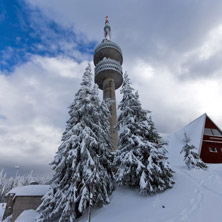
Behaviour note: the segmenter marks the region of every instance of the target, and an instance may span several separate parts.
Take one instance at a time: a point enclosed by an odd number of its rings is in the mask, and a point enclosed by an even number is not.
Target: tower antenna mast
[[[111,40],[111,28],[109,23],[108,16],[106,16],[105,24],[104,29],[104,35],[106,40]]]

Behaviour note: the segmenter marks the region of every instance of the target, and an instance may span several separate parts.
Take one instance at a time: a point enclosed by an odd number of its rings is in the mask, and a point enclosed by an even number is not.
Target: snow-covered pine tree
[[[140,103],[138,93],[134,93],[127,72],[124,76],[123,86],[120,92],[123,96],[118,108],[120,109],[120,113],[117,126],[120,128],[119,145],[119,151],[117,151],[115,160],[116,166],[116,181],[119,186],[125,186],[133,188],[139,188],[140,192],[144,194],[151,194],[163,191],[172,187],[174,182],[172,181],[173,172],[169,165],[167,158],[165,155],[166,151],[164,147],[163,148],[164,143],[156,130],[152,121],[148,116],[149,111],[143,110]]]
[[[50,219],[56,217],[59,222],[67,221],[72,222],[84,212],[88,206],[97,206],[101,207],[105,204],[109,203],[109,196],[114,189],[113,182],[113,175],[111,167],[111,161],[112,155],[110,151],[112,147],[109,138],[109,111],[104,102],[100,103],[98,95],[98,90],[97,86],[92,87],[92,75],[90,66],[88,66],[83,75],[80,89],[76,94],[73,102],[69,110],[70,117],[67,123],[65,131],[62,137],[62,142],[58,149],[52,164],[55,172],[51,182],[51,186],[49,190],[43,198],[43,201],[37,210],[41,213],[37,221],[50,221]]]
[[[3,168],[0,172],[0,203],[2,203],[5,199],[5,194],[6,180],[6,172],[5,174]]]
[[[184,160],[189,170],[193,168],[200,169],[206,169],[207,167],[207,166],[200,158],[198,154],[197,148],[194,145],[190,144],[190,140],[185,131],[184,135],[184,139],[183,141],[185,145],[183,146],[181,151],[180,153],[184,152]]]

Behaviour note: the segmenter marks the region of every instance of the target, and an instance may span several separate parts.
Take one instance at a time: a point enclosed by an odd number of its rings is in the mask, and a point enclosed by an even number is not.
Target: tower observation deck
[[[94,53],[95,75],[95,83],[97,83],[100,89],[103,90],[103,99],[112,99],[112,104],[110,107],[111,116],[110,121],[110,127],[111,141],[113,145],[113,149],[117,149],[118,143],[118,132],[114,128],[117,122],[116,102],[115,91],[117,89],[121,86],[123,81],[122,72],[122,66],[123,60],[121,48],[115,43],[111,41],[111,28],[109,22],[107,15],[104,28],[104,38],[100,44],[96,47]]]

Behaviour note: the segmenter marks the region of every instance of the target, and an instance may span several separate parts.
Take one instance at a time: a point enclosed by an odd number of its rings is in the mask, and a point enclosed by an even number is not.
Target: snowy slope
[[[180,165],[173,167],[176,172],[175,177],[176,184],[175,184],[173,189],[165,191],[166,192],[157,195],[144,197],[135,191],[119,188],[112,195],[110,204],[100,209],[95,209],[92,214],[92,222],[112,222],[116,221],[121,222],[178,222],[182,221],[189,222],[221,222],[222,214],[222,165],[210,165],[207,171],[194,170],[189,171],[184,165],[182,161]],[[36,211],[31,211],[26,218],[23,212],[19,221],[28,222],[33,222],[36,215]],[[87,222],[87,214],[78,220],[78,222]],[[33,217],[29,214],[32,213]]]
[[[174,179],[176,183],[173,188],[157,195],[145,197],[135,191],[119,188],[113,194],[111,203],[103,208],[101,209],[94,210],[92,218],[92,222],[111,222],[115,221],[122,222],[178,222],[182,221],[187,222],[222,222],[222,164],[208,164],[208,170],[188,170],[183,160],[183,154],[179,154],[184,144],[183,143],[184,133],[185,131],[190,138],[192,144],[199,148],[201,136],[205,115],[205,114],[186,126],[182,129],[175,133],[170,135],[164,135],[164,139],[168,141],[168,145],[167,147],[169,160],[172,167],[175,172]],[[79,222],[87,222],[87,214],[83,218],[79,219]]]
[[[222,192],[220,188],[222,185],[222,167],[214,166],[206,171],[201,171],[195,170],[189,171],[183,166],[175,168],[176,173],[175,178],[176,183],[173,189],[169,190],[157,195],[144,197],[134,191],[130,191],[125,189],[119,189],[113,194],[112,201],[109,205],[102,209],[94,211],[92,221],[101,222],[111,222],[115,221],[124,222],[180,222],[178,221],[195,222],[205,221],[208,222],[220,222],[222,215]],[[81,222],[87,222],[86,217],[79,220]]]
[[[0,203],[0,222],[3,216],[6,204],[4,203]]]
[[[175,172],[174,179],[176,183],[173,188],[157,195],[149,196],[143,196],[136,191],[120,188],[115,191],[111,197],[111,203],[103,208],[93,210],[91,222],[178,222],[182,221],[187,222],[222,222],[222,164],[208,164],[208,170],[188,170],[184,163],[182,154],[180,154],[183,144],[183,135],[185,130],[195,146],[198,145],[200,136],[198,131],[202,126],[203,120],[203,116],[185,127],[174,134],[166,136],[164,137],[169,143],[167,147],[170,164]],[[34,219],[37,215],[35,211],[28,211],[30,212],[25,212],[20,216],[18,221],[27,222],[34,222]],[[87,222],[87,211],[86,214],[77,221],[79,222]]]
[[[34,217],[35,219],[38,215],[38,213],[34,210],[27,210],[25,211],[21,214],[20,214],[19,218],[16,219],[16,222],[30,222],[34,221]]]
[[[92,214],[92,222],[136,222],[178,222],[182,221],[189,222],[221,222],[222,214],[222,165],[211,165],[207,171],[194,170],[188,171],[182,163],[181,165],[174,168],[176,172],[175,177],[176,184],[173,189],[165,191],[166,192],[157,195],[144,197],[135,191],[119,188],[113,193],[110,204],[100,209],[95,209]],[[18,221],[27,222],[33,222],[36,215],[36,211],[29,212],[26,217],[24,212],[20,217]],[[87,214],[78,220],[78,222],[87,222]],[[30,212],[33,216],[33,220],[30,220]]]

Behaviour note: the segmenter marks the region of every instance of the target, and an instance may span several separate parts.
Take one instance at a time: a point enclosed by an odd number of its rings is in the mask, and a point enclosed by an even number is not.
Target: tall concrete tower
[[[123,80],[122,73],[122,68],[121,66],[123,62],[122,52],[119,46],[115,43],[111,41],[111,29],[107,15],[104,28],[104,38],[100,44],[96,47],[94,53],[95,75],[95,83],[97,83],[100,89],[103,90],[103,99],[111,99],[113,102],[110,108],[111,113],[110,124],[111,141],[115,149],[117,149],[118,143],[118,132],[114,128],[117,122],[116,99],[115,94],[115,90],[119,88],[122,84]]]

